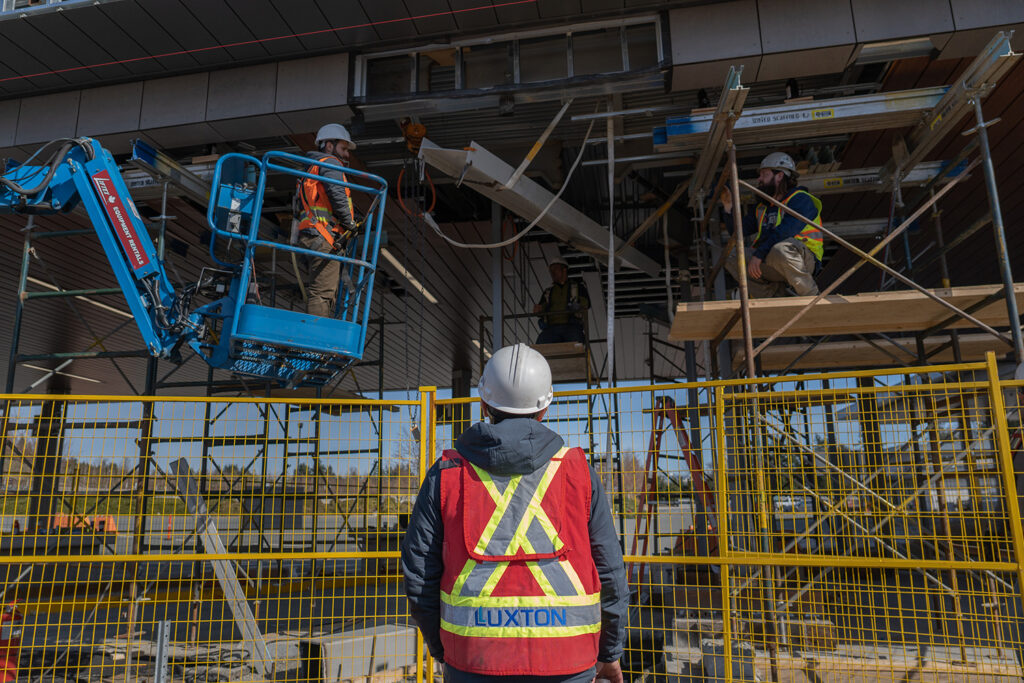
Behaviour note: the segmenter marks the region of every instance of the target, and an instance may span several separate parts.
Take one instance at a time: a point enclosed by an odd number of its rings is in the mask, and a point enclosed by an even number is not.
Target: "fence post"
[[[1012,456],[1010,452],[1009,433],[1005,407],[995,354],[989,350],[986,357],[990,397],[990,408],[995,429],[995,437],[1006,502],[1006,508],[1011,530],[1015,564],[1018,577],[1018,591],[1024,600],[1024,549],[1024,538],[1013,470]]]
[[[419,413],[419,455],[418,478],[421,487],[431,463],[436,441],[436,412],[435,408],[436,394],[436,387],[432,386],[419,387],[420,398]],[[417,627],[416,636],[416,683],[422,683],[433,680],[433,672],[434,664],[429,652],[425,652],[422,634]]]
[[[716,466],[716,471],[718,518],[718,551],[720,563],[721,587],[721,603],[723,627],[723,650],[725,678],[727,683],[732,683],[733,678],[732,649],[732,624],[730,586],[730,573],[727,520],[728,494],[725,424],[725,386],[714,387],[715,400]]]

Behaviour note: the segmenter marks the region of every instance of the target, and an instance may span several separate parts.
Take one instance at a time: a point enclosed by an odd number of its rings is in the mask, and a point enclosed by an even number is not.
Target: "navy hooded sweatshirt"
[[[419,492],[401,548],[401,564],[412,618],[423,634],[426,645],[436,659],[443,661],[444,653],[440,635],[440,587],[443,570],[442,556],[443,524],[440,507],[440,461],[430,468]],[[476,423],[461,435],[454,448],[470,462],[497,475],[525,475],[544,467],[564,445],[562,438],[536,420],[527,418],[512,418],[493,425],[485,422]],[[588,526],[591,542],[591,551],[601,583],[602,628],[600,637],[598,659],[603,662],[612,662],[621,658],[625,645],[629,593],[621,550],[603,488],[595,472],[591,469],[591,507]],[[568,676],[514,676],[515,680],[527,683],[589,683],[595,675],[595,668]],[[463,672],[447,666],[445,680],[454,683],[478,683],[488,681],[509,681],[511,677],[485,675]]]

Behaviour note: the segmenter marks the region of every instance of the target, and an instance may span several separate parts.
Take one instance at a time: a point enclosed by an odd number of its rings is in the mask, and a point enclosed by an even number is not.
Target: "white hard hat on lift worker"
[[[792,177],[796,174],[797,170],[795,162],[791,156],[783,152],[772,152],[763,159],[760,165],[760,169],[770,169],[784,172],[787,176]]]
[[[352,139],[346,128],[342,124],[331,123],[321,127],[317,133],[315,142],[318,147],[324,142],[334,140],[340,140],[345,142],[348,149],[354,149],[358,146]]]
[[[546,360],[539,352],[522,343],[500,348],[488,362],[479,381],[478,389],[481,400],[488,406],[504,413],[516,415],[528,415],[544,410],[550,405],[553,396],[551,370]]]

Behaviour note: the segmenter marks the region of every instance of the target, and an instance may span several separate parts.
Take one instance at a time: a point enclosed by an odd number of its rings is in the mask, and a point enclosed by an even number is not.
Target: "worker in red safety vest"
[[[312,251],[337,254],[342,252],[349,238],[359,231],[349,187],[309,178],[300,178],[297,183],[293,206],[293,229],[292,242]],[[316,162],[307,169],[309,173],[340,181],[346,180],[343,172],[324,165],[349,166],[351,150],[357,148],[346,128],[339,124],[328,124],[320,128],[316,137],[317,151],[308,151],[306,156]],[[308,263],[307,296],[306,309],[309,314],[325,317],[333,316],[341,269],[339,261],[321,258],[309,258]]]
[[[629,596],[621,551],[605,494],[582,449],[566,447],[561,437],[540,423],[553,397],[550,368],[543,356],[523,343],[499,349],[488,362],[479,383],[482,415],[491,419],[469,427],[429,470],[419,492],[402,545],[401,562],[410,612],[433,656],[445,664],[446,683],[493,681],[590,683],[596,677],[620,683]]]
[[[754,210],[743,217],[744,235],[754,236],[746,250],[749,295],[753,298],[784,296],[787,285],[799,296],[813,296],[820,292],[813,277],[820,270],[823,253],[823,235],[821,230],[802,221],[775,205],[762,200],[758,202]],[[822,202],[798,184],[798,176],[795,162],[787,153],[773,152],[765,157],[760,164],[758,188],[795,212],[821,225]],[[732,228],[733,197],[727,187],[722,194],[722,206],[728,229]],[[738,254],[734,248],[726,263],[726,269],[738,280]]]

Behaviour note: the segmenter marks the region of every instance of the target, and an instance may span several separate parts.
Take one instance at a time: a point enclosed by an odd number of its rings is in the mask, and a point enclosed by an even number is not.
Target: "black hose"
[[[0,183],[16,194],[27,196],[37,195],[48,187],[59,165],[71,149],[76,146],[81,147],[90,161],[95,157],[93,147],[77,139],[65,139],[64,143],[54,154],[49,157],[44,165],[49,167],[47,173],[39,184],[35,188],[27,189],[15,182],[0,175]],[[30,159],[34,157],[57,140],[47,143],[34,153]]]
[[[58,157],[49,164],[49,168],[43,179],[36,187],[29,189],[23,187],[17,183],[4,177],[0,176],[0,183],[16,194],[27,196],[34,196],[46,189],[55,174],[60,162],[71,148],[74,143],[68,142],[61,147],[55,156]]]

